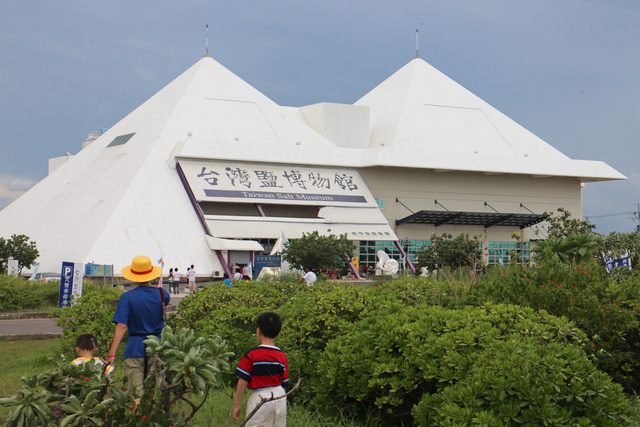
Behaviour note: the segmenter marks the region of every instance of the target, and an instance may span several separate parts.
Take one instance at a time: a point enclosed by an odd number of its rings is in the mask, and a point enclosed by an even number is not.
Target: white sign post
[[[8,263],[7,261],[8,274],[9,276],[16,277],[18,276],[19,262],[19,261],[12,258],[9,258]]]

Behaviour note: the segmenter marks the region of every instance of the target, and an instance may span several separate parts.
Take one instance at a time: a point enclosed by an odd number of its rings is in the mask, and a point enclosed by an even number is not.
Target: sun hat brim
[[[131,264],[130,266],[124,267],[121,271],[124,278],[130,281],[139,283],[143,282],[147,282],[154,279],[158,277],[162,274],[162,268],[157,266],[152,266],[152,269],[143,273],[135,272],[131,268]]]

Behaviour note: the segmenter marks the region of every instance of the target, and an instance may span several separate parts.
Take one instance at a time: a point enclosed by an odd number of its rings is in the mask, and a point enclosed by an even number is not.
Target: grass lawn
[[[0,359],[0,396],[5,397],[12,396],[22,385],[21,377],[26,376],[31,376],[43,372],[48,365],[47,359],[52,355],[60,339],[47,339],[43,340],[2,341],[3,355]],[[0,424],[4,425],[6,422],[6,417],[10,411],[10,408],[0,407]]]

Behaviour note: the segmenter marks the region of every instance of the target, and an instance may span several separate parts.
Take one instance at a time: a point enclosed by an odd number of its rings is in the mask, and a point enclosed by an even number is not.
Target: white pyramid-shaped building
[[[375,265],[375,251],[381,249],[404,256],[428,240],[432,232],[482,232],[486,243],[506,241],[511,231],[527,229],[531,237],[542,213],[563,206],[580,215],[582,182],[623,179],[622,175],[602,162],[570,159],[417,57],[353,105],[324,103],[298,108],[279,106],[207,55],[0,213],[0,237],[23,233],[38,243],[40,271],[59,271],[63,261],[114,265],[115,275],[137,255],[146,254],[184,272],[193,263],[199,276],[220,277],[233,264],[250,262],[254,253],[261,253],[284,233],[290,239],[315,230],[323,234],[346,234],[357,246],[361,265]],[[443,212],[459,212],[455,220]]]

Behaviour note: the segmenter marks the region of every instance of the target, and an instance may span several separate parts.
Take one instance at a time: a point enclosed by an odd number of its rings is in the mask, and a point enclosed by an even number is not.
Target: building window
[[[135,134],[136,133],[130,133],[132,134],[121,135],[116,137],[106,148],[114,146],[123,145],[129,141]]]
[[[360,241],[358,251],[359,261],[360,265],[366,265],[370,268],[374,268],[378,260],[377,259],[376,253],[381,250],[387,253],[390,258],[398,260],[401,264],[402,256],[394,241]],[[416,254],[422,249],[431,245],[431,241],[427,240],[401,240],[401,246],[407,254],[409,259],[414,264],[416,260]]]
[[[384,204],[385,206],[384,199],[374,198],[379,208],[380,209],[384,209]]]
[[[487,262],[489,265],[504,264],[509,264],[513,260],[519,263],[528,263],[530,259],[530,244],[519,242],[512,241],[508,242],[488,242]]]

